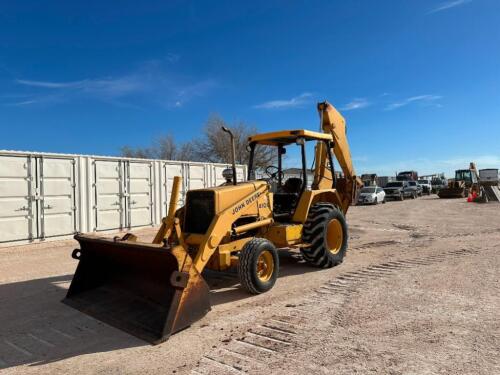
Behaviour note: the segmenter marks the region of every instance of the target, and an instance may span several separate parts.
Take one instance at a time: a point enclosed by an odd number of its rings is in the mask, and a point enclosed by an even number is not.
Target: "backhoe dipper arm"
[[[473,162],[470,163],[470,168],[471,172],[475,175],[476,179],[476,181],[479,181],[480,179],[479,173],[477,169],[476,164]]]
[[[357,188],[362,186],[361,180],[356,176],[352,161],[349,144],[347,140],[345,119],[342,116],[331,104],[326,101],[318,104],[318,110],[320,117],[320,123],[321,129],[324,133],[332,135],[333,143],[331,150],[335,156],[343,172],[345,180],[345,184],[343,188],[338,187],[339,193],[341,193],[343,203],[342,208],[345,213],[356,194]],[[316,163],[314,171],[314,178],[313,189],[326,189],[332,187],[333,177],[329,168],[327,168],[328,152],[325,142],[318,142],[316,149]]]

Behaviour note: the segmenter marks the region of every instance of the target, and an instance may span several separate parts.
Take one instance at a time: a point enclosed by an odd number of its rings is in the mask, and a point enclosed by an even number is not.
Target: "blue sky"
[[[123,144],[146,146],[159,134],[171,133],[181,141],[197,136],[210,113],[219,113],[228,121],[242,120],[255,125],[262,131],[292,128],[318,129],[315,103],[326,99],[339,108],[347,120],[352,153],[357,171],[390,174],[402,169],[418,169],[421,173],[448,172],[475,159],[479,168],[500,167],[500,4],[498,0],[458,0],[354,1],[277,1],[249,2],[133,1],[113,2],[93,1],[3,2],[0,6],[0,107],[1,149],[116,155]]]

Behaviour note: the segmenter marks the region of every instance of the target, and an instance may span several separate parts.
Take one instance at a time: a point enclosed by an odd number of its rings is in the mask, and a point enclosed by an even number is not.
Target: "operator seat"
[[[287,179],[285,183],[282,187],[279,192],[274,193],[274,205],[273,203],[274,219],[277,221],[289,221],[293,215],[299,198],[302,187],[303,181],[299,178],[292,177]]]
[[[286,193],[299,194],[302,188],[303,181],[300,178],[292,177],[288,179],[287,179],[283,187],[283,191]]]

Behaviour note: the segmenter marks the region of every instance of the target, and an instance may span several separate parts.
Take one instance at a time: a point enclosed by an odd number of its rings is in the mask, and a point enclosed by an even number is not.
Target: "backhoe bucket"
[[[130,241],[116,240],[87,235],[76,235],[75,239],[79,242],[80,248],[73,251],[73,257],[80,260],[78,266],[64,303],[95,318],[149,342],[157,344],[167,340],[170,335],[187,327],[204,316],[210,309],[208,286],[202,277],[192,265],[192,260],[181,245],[169,249],[163,246]]]

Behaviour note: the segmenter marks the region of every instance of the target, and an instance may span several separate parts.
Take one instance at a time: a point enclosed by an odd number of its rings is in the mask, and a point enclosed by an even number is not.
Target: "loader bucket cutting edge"
[[[168,249],[155,245],[81,235],[75,237],[81,247],[73,252],[73,257],[80,260],[66,297],[63,303],[106,323],[129,333],[153,344],[157,344],[167,340],[170,335],[183,329],[205,316],[210,309],[208,285],[192,265],[192,260],[182,248]]]
[[[466,195],[466,190],[463,188],[444,188],[446,189],[441,189],[438,194],[439,197],[444,199],[449,198],[465,198],[467,194]]]

